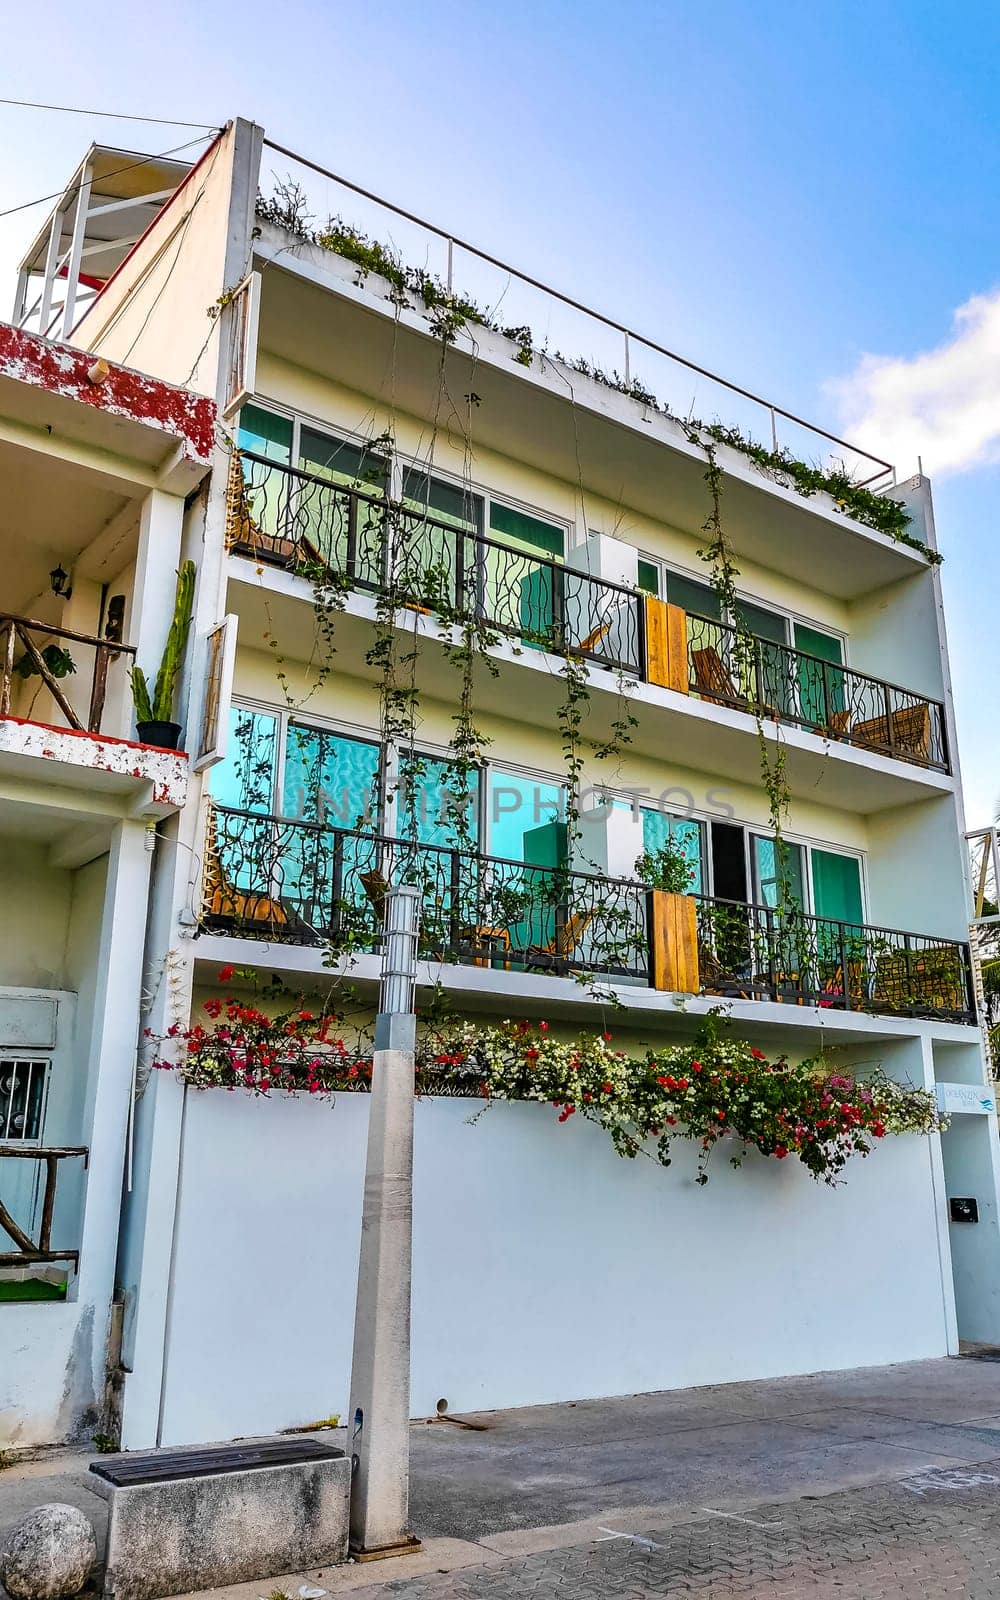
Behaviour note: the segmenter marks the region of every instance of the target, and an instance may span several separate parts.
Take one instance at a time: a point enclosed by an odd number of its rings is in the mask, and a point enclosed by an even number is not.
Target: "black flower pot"
[[[164,749],[174,750],[178,749],[182,727],[174,722],[155,720],[146,722],[137,721],[136,725],[139,742]]]

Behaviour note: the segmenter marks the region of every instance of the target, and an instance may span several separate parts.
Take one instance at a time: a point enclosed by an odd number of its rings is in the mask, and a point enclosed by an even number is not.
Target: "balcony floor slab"
[[[187,755],[127,741],[8,717],[0,720],[0,801],[7,806],[28,805],[61,813],[76,809],[80,816],[145,816],[158,819],[182,808],[186,797],[188,764]]]
[[[613,1031],[626,1028],[630,1033],[655,1028],[657,1036],[693,1037],[709,1014],[723,1010],[736,1034],[779,1052],[800,1049],[806,1053],[837,1044],[886,1043],[922,1036],[945,1044],[977,1041],[981,1035],[977,1025],[772,1002],[723,999],[714,995],[673,994],[598,978],[583,984],[572,977],[504,971],[439,962],[419,962],[418,989],[424,999],[439,984],[459,1010],[494,1015],[536,1017],[592,1026],[596,1014]],[[199,981],[213,983],[219,969],[257,967],[307,991],[341,978],[375,1001],[381,974],[380,957],[365,953],[335,965],[324,964],[324,948],[205,933],[197,936],[193,951]]]

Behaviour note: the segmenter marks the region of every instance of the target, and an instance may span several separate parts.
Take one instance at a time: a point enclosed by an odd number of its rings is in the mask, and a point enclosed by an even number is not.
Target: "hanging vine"
[[[704,478],[710,497],[709,513],[702,527],[707,540],[697,554],[710,567],[710,583],[719,600],[721,617],[729,619],[734,630],[734,663],[737,683],[753,684],[759,644],[746,622],[736,588],[739,569],[725,533],[722,511],[724,475],[717,458],[715,441],[703,435],[698,424],[688,423],[685,430],[689,441],[702,447],[707,462]],[[791,797],[786,775],[786,750],[775,720],[773,751],[765,733],[763,716],[756,694],[749,697],[756,723],[761,780],[768,799],[769,821],[774,841],[779,910],[788,910],[788,851],[784,836],[784,826],[789,815]]]

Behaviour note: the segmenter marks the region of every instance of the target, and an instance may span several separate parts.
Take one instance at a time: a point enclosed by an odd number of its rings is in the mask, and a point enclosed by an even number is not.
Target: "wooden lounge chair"
[[[692,652],[691,658],[695,680],[694,687],[700,697],[713,703],[743,706],[747,704],[746,698],[738,691],[729,672],[714,646],[708,646]]]
[[[929,759],[931,730],[930,707],[926,702],[893,711],[889,717],[881,716],[853,725],[849,731],[852,742],[891,753],[898,751],[922,760]]]
[[[210,813],[206,837],[206,850],[203,883],[203,919],[214,924],[252,926],[255,930],[265,928],[277,936],[291,937],[305,931],[305,926],[294,912],[285,907],[280,900],[262,892],[241,889],[232,883],[220,859],[215,816]]]
[[[545,971],[566,963],[579,946],[594,915],[591,911],[571,914],[567,921],[557,930],[554,938],[543,945],[530,946],[525,953],[524,962],[527,971]]]

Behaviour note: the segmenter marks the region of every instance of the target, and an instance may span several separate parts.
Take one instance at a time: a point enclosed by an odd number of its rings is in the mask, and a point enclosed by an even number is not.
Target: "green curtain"
[[[818,917],[854,924],[862,924],[863,916],[860,861],[855,857],[813,848],[811,852],[815,912]]]
[[[832,663],[834,667],[842,666],[842,641],[838,638],[798,622],[793,626],[796,649],[820,660],[799,659],[796,664],[799,711],[801,718],[817,727],[826,726],[829,717],[846,708],[845,682],[843,673],[826,667],[821,663]]]

